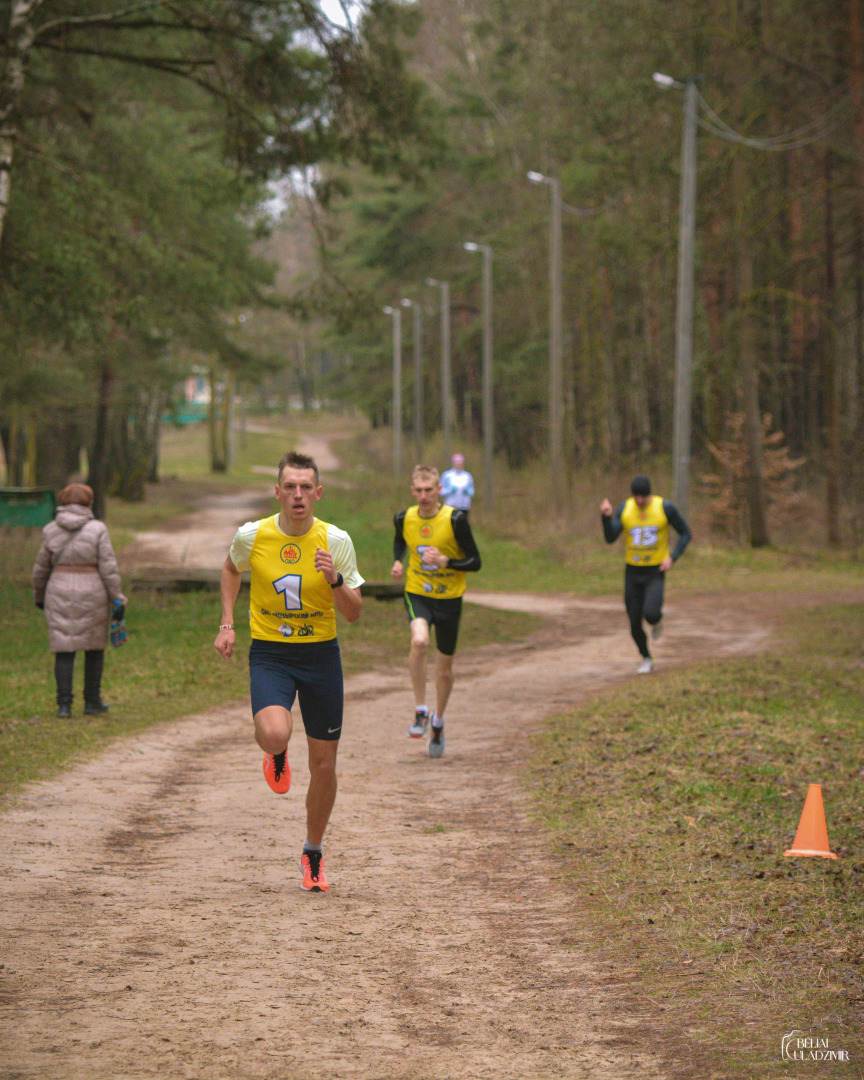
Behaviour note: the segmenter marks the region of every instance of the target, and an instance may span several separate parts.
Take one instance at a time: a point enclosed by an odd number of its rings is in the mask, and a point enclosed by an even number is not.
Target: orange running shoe
[[[263,770],[265,778],[272,790],[278,794],[284,794],[289,791],[291,783],[291,770],[287,758],[287,747],[286,750],[276,755],[265,755],[263,763]]]
[[[300,862],[300,868],[303,873],[301,888],[308,891],[328,891],[329,885],[325,876],[321,852],[313,851],[303,851]]]

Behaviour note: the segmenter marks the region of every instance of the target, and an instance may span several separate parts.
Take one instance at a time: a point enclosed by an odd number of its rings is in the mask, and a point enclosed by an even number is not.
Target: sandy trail
[[[550,714],[620,680],[634,680],[634,652],[619,601],[557,599],[544,647],[495,646],[460,659],[444,759],[435,761],[405,733],[412,706],[402,657],[392,670],[350,678],[340,761],[340,794],[325,846],[331,893],[307,895],[298,888],[307,776],[302,734],[291,743],[294,789],[281,799],[263,782],[245,703],[188,719],[114,747],[94,761],[30,789],[0,821],[4,891],[0,1058],[4,1077],[342,1077],[418,1078],[651,1077],[679,1075],[672,1047],[663,1061],[646,1033],[651,1017],[633,1012],[630,977],[591,963],[591,942],[574,934],[572,914],[579,903],[578,887],[558,879],[527,813],[519,777],[530,733]],[[757,650],[768,632],[754,616],[714,620],[706,632],[700,604],[670,602],[658,659]],[[476,601],[536,609],[537,597],[477,596]]]
[[[51,1076],[52,1080],[354,1077],[366,1080],[509,1080],[699,1076],[687,1050],[652,1035],[653,1016],[640,1006],[633,968],[598,964],[580,918],[580,884],[558,874],[533,823],[521,778],[530,736],[545,718],[616,684],[639,681],[621,599],[468,594],[474,602],[547,614],[543,629],[529,644],[493,646],[457,657],[445,756],[438,762],[405,733],[413,708],[404,656],[379,671],[347,679],[339,796],[324,846],[330,893],[305,894],[296,863],[304,837],[305,749],[301,731],[291,741],[294,788],[285,798],[273,795],[263,780],[246,701],[138,736],[26,792],[0,817],[2,902],[0,913],[0,1074],[5,1080]],[[675,597],[666,608],[667,633],[657,645],[658,675],[668,664],[758,651],[768,640],[770,614],[755,597]],[[197,534],[175,530],[174,553],[197,550],[207,527],[196,517]],[[222,518],[218,560],[220,564],[236,523]],[[257,500],[255,493],[233,511],[240,522]]]
[[[186,517],[163,529],[150,531],[138,535],[133,543],[123,549],[123,567],[128,570],[169,564],[175,568],[194,570],[211,570],[222,566],[237,528],[246,522],[275,511],[278,507],[273,497],[277,461],[253,467],[253,471],[262,473],[260,488],[246,492],[229,491],[223,494],[209,494],[205,502]],[[338,459],[333,455],[328,439],[312,435],[302,438],[296,449],[315,458],[319,467],[322,483],[327,484],[331,473],[339,467]],[[249,425],[249,431],[272,432],[272,427]]]

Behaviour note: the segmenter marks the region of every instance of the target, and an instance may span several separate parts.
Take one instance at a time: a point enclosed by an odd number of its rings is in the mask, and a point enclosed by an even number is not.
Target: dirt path
[[[462,661],[444,760],[432,762],[421,743],[404,737],[411,704],[402,662],[392,671],[348,680],[346,730],[340,754],[340,795],[326,847],[333,887],[327,896],[302,893],[295,861],[303,839],[302,795],[306,784],[302,735],[291,744],[296,787],[284,800],[272,795],[261,778],[245,703],[134,739],[30,792],[1,820],[4,960],[0,1057],[4,1077],[306,1077],[492,1078],[670,1076],[674,1067],[643,1040],[648,1017],[618,1012],[616,1003],[633,992],[625,977],[593,967],[570,922],[579,891],[558,880],[529,821],[518,775],[528,736],[544,716],[620,679],[633,679],[632,649],[619,627],[603,637],[585,633],[608,613],[601,601],[582,607],[575,641],[551,640],[546,648],[492,647]],[[750,651],[766,638],[758,623],[737,621],[735,636],[704,635],[698,610],[674,603],[664,653]]]
[[[548,715],[634,676],[635,655],[619,599],[580,600],[557,596],[540,603],[551,615],[538,646],[495,646],[459,658],[444,759],[431,761],[423,743],[405,737],[412,704],[403,656],[390,669],[347,679],[345,732],[340,751],[340,792],[326,844],[329,894],[301,892],[296,860],[304,837],[305,748],[302,733],[291,742],[294,789],[282,799],[264,785],[245,701],[117,745],[94,761],[31,788],[0,820],[4,898],[0,918],[0,1076],[105,1079],[360,1077],[364,1080],[512,1080],[691,1076],[686,1053],[652,1039],[652,1016],[638,1008],[632,970],[597,965],[590,940],[578,933],[579,887],[557,875],[531,822],[520,776],[530,736]],[[707,628],[700,599],[674,597],[667,607],[668,632],[658,646],[658,664],[759,650],[770,630],[756,603],[715,600]],[[476,595],[476,602],[537,610],[538,597]]]
[[[262,473],[260,489],[246,492],[229,491],[223,494],[208,494],[206,501],[190,514],[167,527],[138,535],[133,543],[123,549],[122,563],[125,571],[168,564],[175,568],[212,570],[222,565],[237,527],[276,509],[277,505],[272,497],[275,479],[275,462],[253,467],[253,471]],[[322,482],[328,483],[328,474],[340,467],[325,437],[311,435],[301,440],[298,450],[315,458],[321,472]],[[248,430],[270,432],[273,428],[250,425]]]

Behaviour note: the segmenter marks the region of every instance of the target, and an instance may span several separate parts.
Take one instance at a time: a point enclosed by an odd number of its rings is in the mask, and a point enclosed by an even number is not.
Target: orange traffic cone
[[[784,852],[784,856],[816,856],[833,859],[839,858],[829,850],[829,843],[821,789],[820,784],[810,784],[801,817],[792,848]]]

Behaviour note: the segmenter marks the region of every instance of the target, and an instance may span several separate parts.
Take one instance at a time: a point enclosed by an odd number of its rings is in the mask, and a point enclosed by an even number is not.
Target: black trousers
[[[86,650],[85,655],[84,682],[84,703],[95,704],[101,700],[101,685],[104,663],[104,650]],[[71,705],[73,701],[73,676],[75,657],[75,652],[59,652],[55,654],[55,677],[57,688],[57,705]]]
[[[639,567],[627,565],[625,569],[625,606],[630,622],[631,635],[642,657],[650,657],[646,633],[643,627],[643,619],[650,625],[655,625],[661,620],[665,577],[665,573],[656,566]]]

